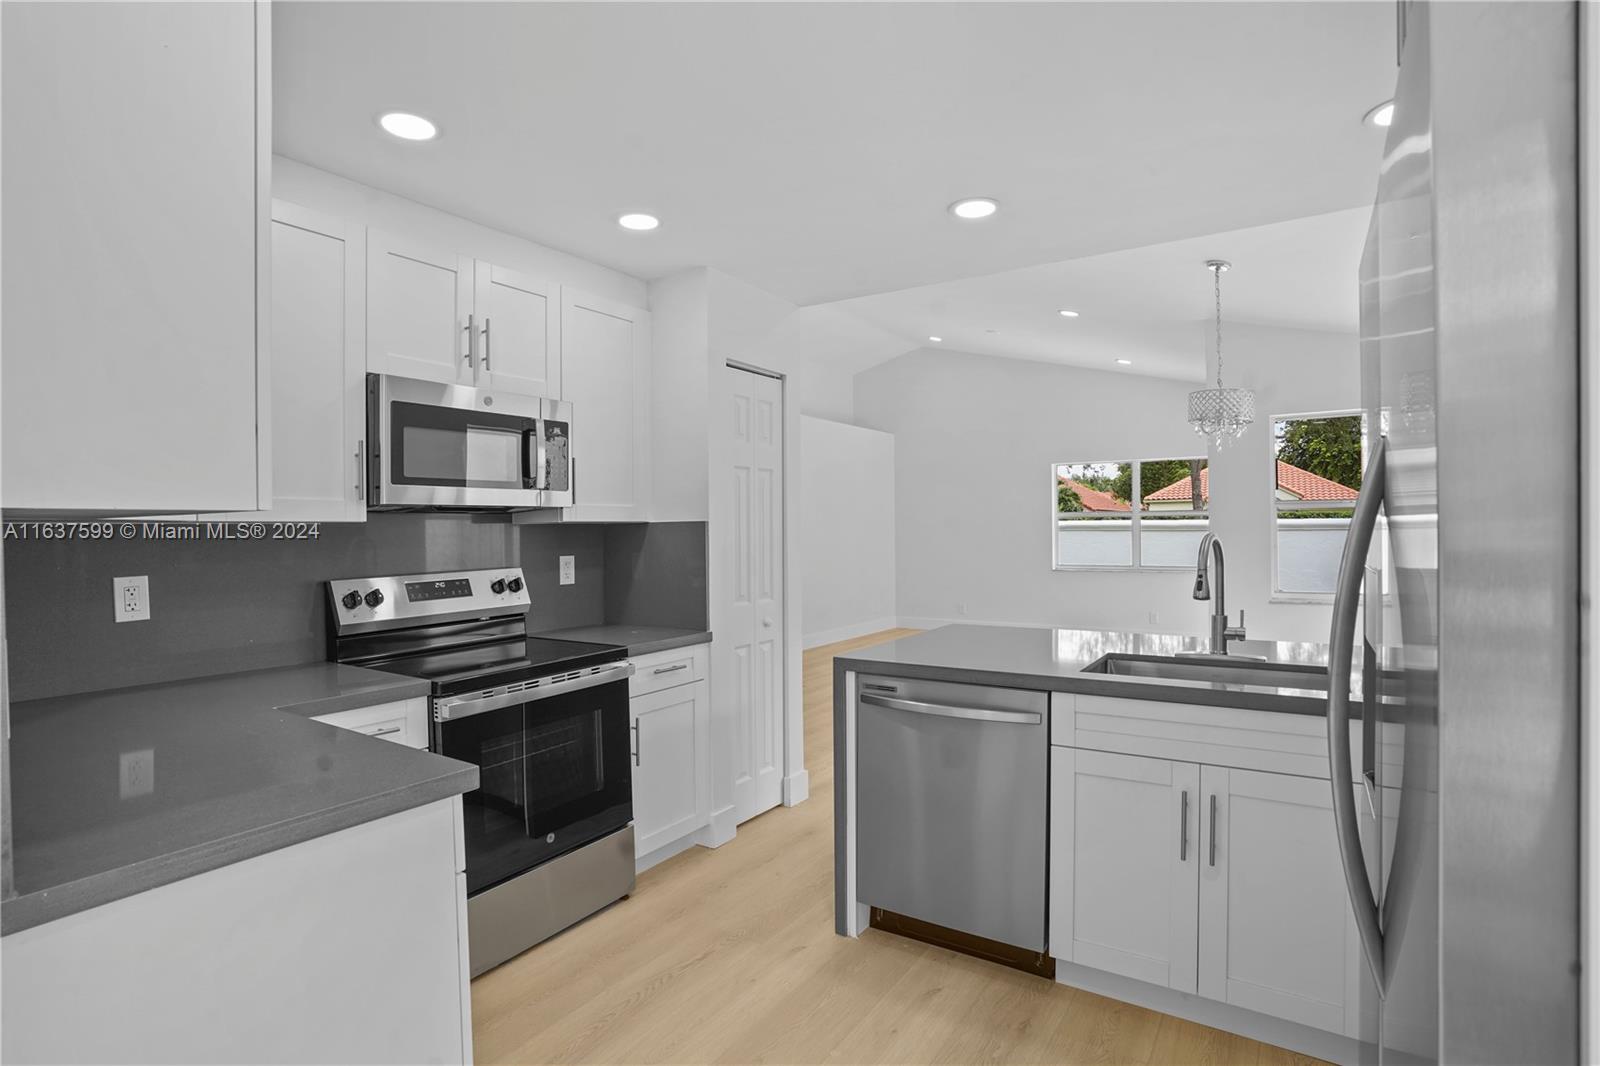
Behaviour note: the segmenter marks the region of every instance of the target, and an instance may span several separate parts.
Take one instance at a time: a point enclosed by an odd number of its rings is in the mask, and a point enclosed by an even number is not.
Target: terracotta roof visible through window
[[[1280,460],[1277,463],[1277,487],[1290,493],[1298,499],[1309,501],[1355,501],[1359,491]],[[1190,478],[1186,477],[1145,496],[1145,502],[1187,501],[1192,498]],[[1200,481],[1202,500],[1209,500],[1208,470],[1201,470]]]
[[[1077,481],[1058,475],[1060,483],[1071,488],[1082,504],[1085,511],[1094,512],[1119,512],[1126,513],[1131,511],[1130,505],[1117,499],[1109,493],[1096,489]]]

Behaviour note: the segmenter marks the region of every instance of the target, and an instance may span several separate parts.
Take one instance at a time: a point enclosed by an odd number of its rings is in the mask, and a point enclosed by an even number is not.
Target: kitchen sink
[[[1177,657],[1106,654],[1085,667],[1082,672],[1146,679],[1197,682],[1230,685],[1249,685],[1324,691],[1329,687],[1327,669],[1232,658],[1191,656]]]

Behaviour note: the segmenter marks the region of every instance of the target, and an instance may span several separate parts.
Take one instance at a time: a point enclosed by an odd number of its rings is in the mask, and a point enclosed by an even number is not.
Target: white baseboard
[[[782,805],[788,807],[793,807],[805,801],[809,796],[809,772],[803,769],[784,778],[782,782]]]
[[[706,830],[702,828],[657,848],[646,854],[636,856],[636,874],[642,873],[654,866],[671,858],[695,846],[699,841],[699,836]]]
[[[1057,959],[1056,982],[1209,1026],[1313,1057],[1351,1066],[1363,1061],[1359,1040],[1277,1018],[1239,1007]]]
[[[851,639],[889,629],[897,628],[899,624],[895,618],[890,616],[833,628],[803,635],[802,640],[802,648],[809,649],[823,645]]]
[[[737,820],[734,805],[730,805],[712,812],[709,825],[698,831],[695,837],[695,843],[708,848],[716,848],[733,840],[737,832]]]

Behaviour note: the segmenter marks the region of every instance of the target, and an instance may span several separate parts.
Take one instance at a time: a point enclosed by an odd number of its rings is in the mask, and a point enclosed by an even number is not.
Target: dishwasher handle
[[[1035,712],[1015,711],[953,706],[875,695],[866,692],[859,697],[861,703],[873,706],[913,713],[959,719],[989,722],[1036,725],[1042,721],[1042,715]]]

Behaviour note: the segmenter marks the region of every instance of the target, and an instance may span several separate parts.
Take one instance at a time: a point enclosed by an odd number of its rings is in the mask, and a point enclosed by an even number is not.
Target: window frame
[[[1142,558],[1142,535],[1141,506],[1143,499],[1142,470],[1144,463],[1196,458],[1203,458],[1209,467],[1211,457],[1207,456],[1165,456],[1120,460],[1077,460],[1052,462],[1050,466],[1051,488],[1051,569],[1056,572],[1157,573],[1178,573],[1193,570],[1191,566],[1160,566],[1144,564]],[[1075,518],[1056,510],[1056,497],[1059,490],[1059,468],[1065,466],[1121,465],[1126,462],[1132,466],[1132,499],[1129,513],[1131,545],[1131,564],[1125,565],[1062,564],[1059,558],[1059,524],[1062,520],[1075,522],[1097,520],[1092,518]],[[1209,532],[1211,512],[1208,506],[1203,512],[1164,512],[1174,516],[1204,516]]]
[[[1282,501],[1277,498],[1277,424],[1281,422],[1313,420],[1357,416],[1361,419],[1361,463],[1364,470],[1369,450],[1369,432],[1366,412],[1360,408],[1298,413],[1283,413],[1270,416],[1267,436],[1268,462],[1266,468],[1268,482],[1267,497],[1271,504],[1268,520],[1270,583],[1269,603],[1331,605],[1335,598],[1335,592],[1285,591],[1280,586],[1278,517],[1285,511],[1302,510],[1347,510],[1339,506],[1308,508],[1300,501]],[[1352,501],[1348,508],[1349,517],[1353,517],[1357,501]]]

